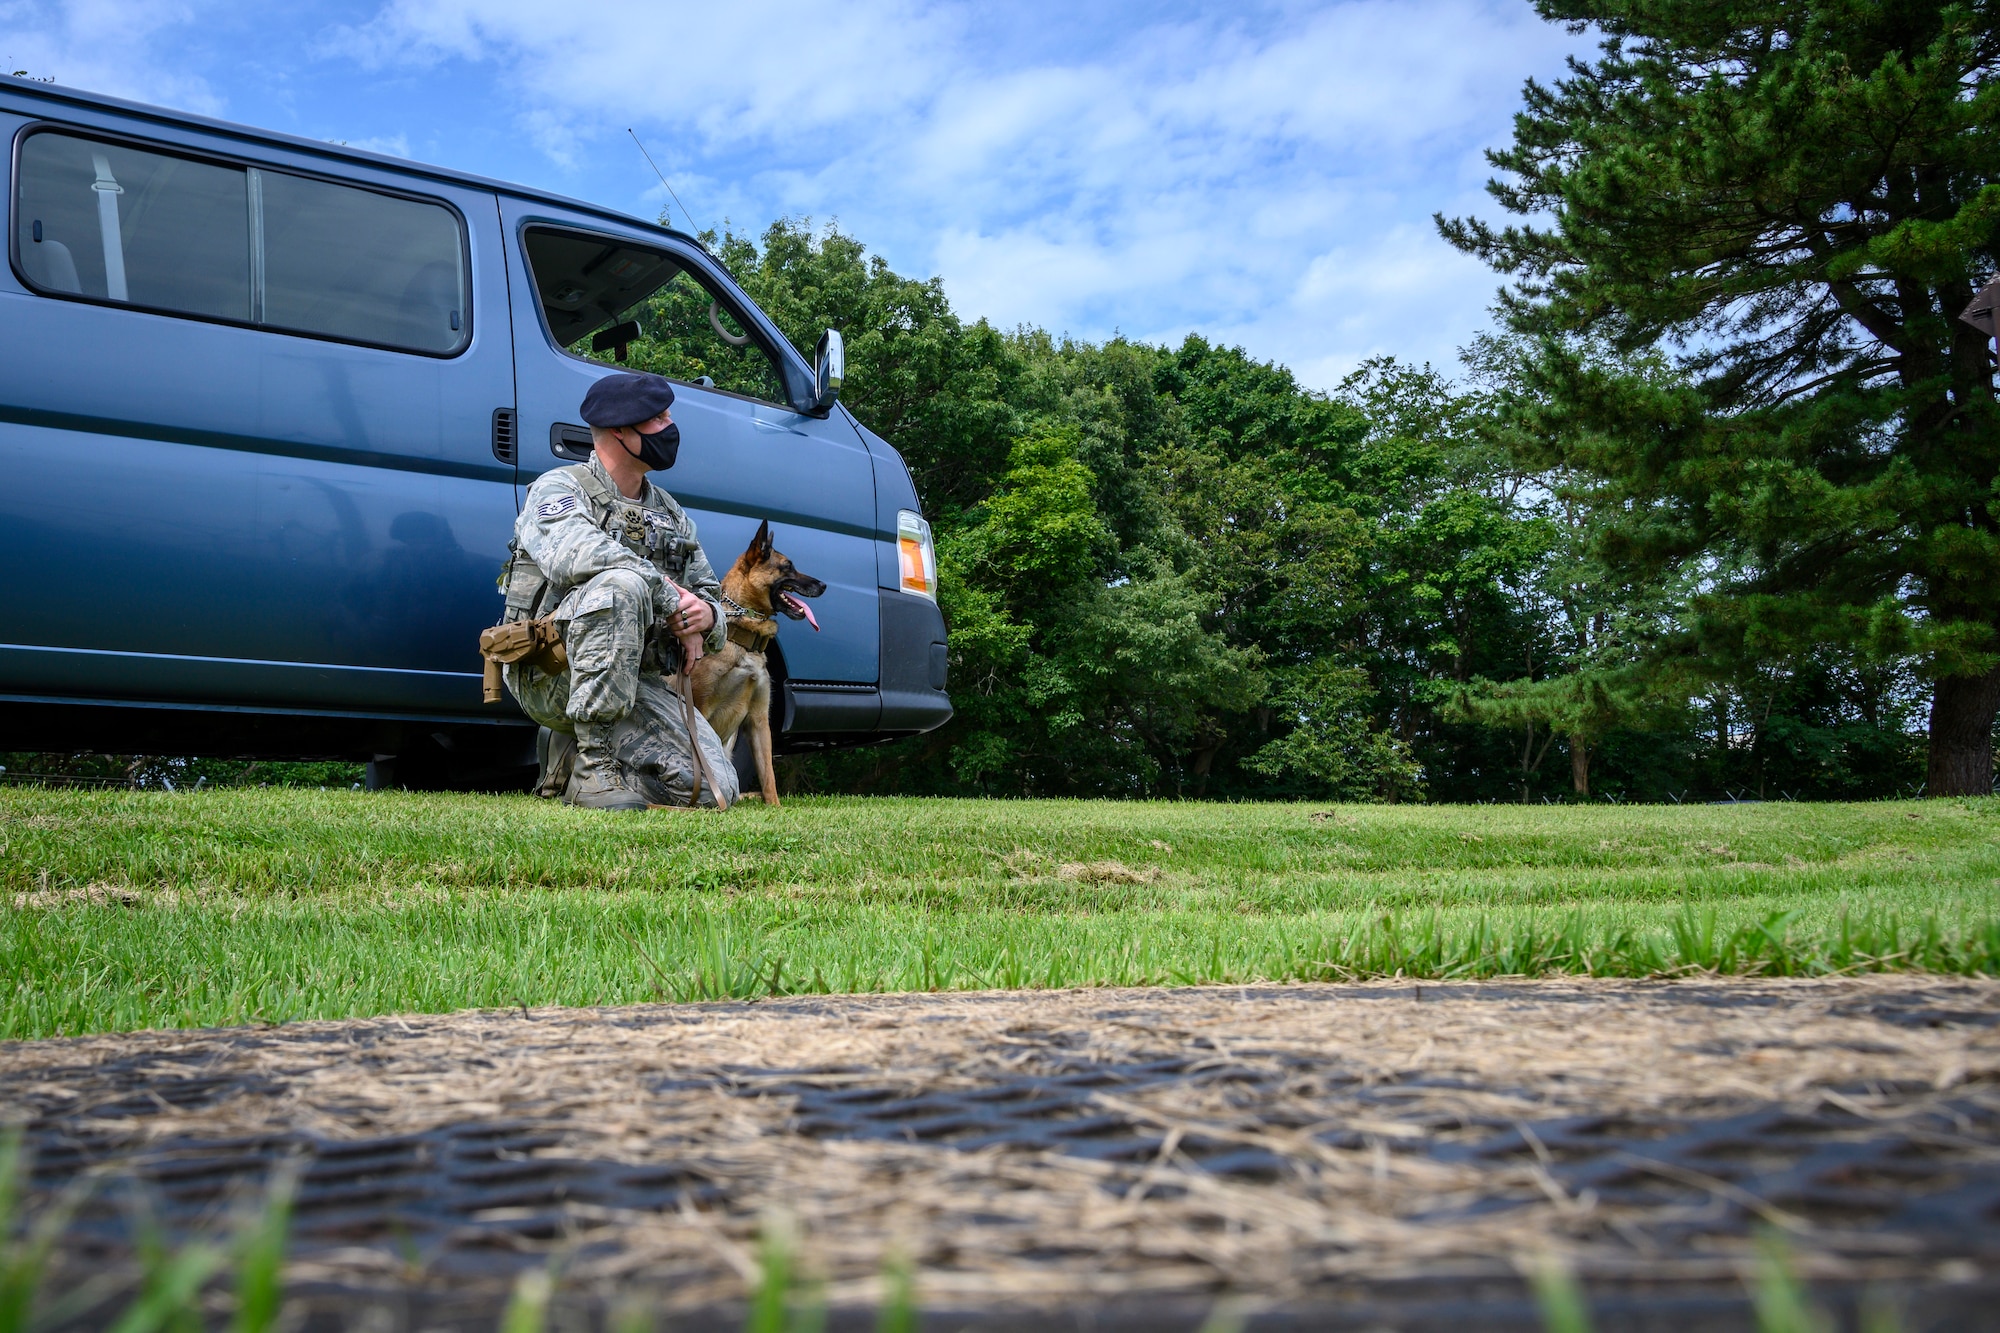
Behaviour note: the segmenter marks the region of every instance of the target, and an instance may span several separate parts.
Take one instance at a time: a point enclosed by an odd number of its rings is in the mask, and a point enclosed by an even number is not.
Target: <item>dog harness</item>
[[[729,622],[726,628],[727,640],[752,651],[762,652],[768,642],[776,633],[775,618],[769,614],[757,612],[743,606],[723,593],[718,595],[727,608],[725,615]]]

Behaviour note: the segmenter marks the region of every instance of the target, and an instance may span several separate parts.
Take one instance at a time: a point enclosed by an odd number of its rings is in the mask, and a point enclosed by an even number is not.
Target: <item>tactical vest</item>
[[[661,570],[669,578],[680,584],[689,559],[700,543],[695,539],[681,534],[671,517],[627,500],[610,487],[587,465],[574,465],[564,470],[575,476],[584,493],[586,506],[594,525]],[[557,586],[550,581],[528,553],[521,549],[517,538],[510,540],[508,560],[499,579],[506,596],[503,624],[523,619],[537,619],[552,613],[573,585]]]

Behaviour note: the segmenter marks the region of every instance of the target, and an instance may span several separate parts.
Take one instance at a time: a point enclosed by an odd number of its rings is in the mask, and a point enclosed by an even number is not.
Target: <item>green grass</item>
[[[0,799],[0,1037],[497,1006],[611,1003],[801,992],[1345,978],[1360,975],[1646,974],[1692,970],[1818,972],[1897,967],[2000,973],[2000,801],[1705,807],[1404,807],[819,799],[713,815],[602,816],[520,798],[266,789],[171,794],[3,788]]]

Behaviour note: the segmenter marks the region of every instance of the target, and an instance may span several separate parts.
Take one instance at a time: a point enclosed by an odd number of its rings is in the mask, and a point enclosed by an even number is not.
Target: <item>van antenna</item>
[[[628,127],[628,133],[659,178],[676,205],[680,206],[690,228],[694,225],[691,215],[678,198],[671,186],[631,127]]]

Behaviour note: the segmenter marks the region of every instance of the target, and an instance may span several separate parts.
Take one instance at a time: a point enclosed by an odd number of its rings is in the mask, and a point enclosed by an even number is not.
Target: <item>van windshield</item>
[[[667,253],[615,237],[539,228],[528,231],[524,244],[544,314],[555,341],[572,355],[656,373],[683,383],[701,384],[765,402],[784,405],[789,398],[774,358],[726,298]]]

